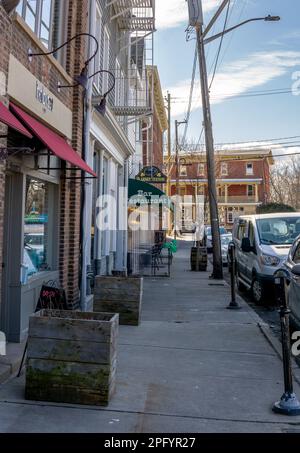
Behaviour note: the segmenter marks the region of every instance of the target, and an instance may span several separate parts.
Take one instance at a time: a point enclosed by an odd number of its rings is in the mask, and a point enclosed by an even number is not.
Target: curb
[[[282,346],[279,340],[277,339],[268,325],[264,323],[258,323],[258,326],[261,331],[278,356],[282,362],[283,359],[282,352]],[[292,357],[292,373],[294,378],[296,382],[300,385],[300,369],[294,357]]]

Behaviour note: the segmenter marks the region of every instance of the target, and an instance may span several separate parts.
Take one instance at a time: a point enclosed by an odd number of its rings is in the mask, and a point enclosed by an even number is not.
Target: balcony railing
[[[225,196],[219,196],[218,198],[218,202],[220,203],[237,204],[237,203],[241,204],[258,203],[258,202],[255,196],[249,196],[246,195],[242,196],[229,196],[228,195],[227,200]]]

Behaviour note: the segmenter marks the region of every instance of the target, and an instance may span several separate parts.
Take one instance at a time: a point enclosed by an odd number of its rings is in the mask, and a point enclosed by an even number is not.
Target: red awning
[[[67,162],[96,177],[97,175],[66,141],[66,140],[56,133],[28,114],[18,107],[11,103],[10,106],[17,115],[26,125],[35,136],[51,151],[59,158]]]
[[[24,127],[21,123],[6,107],[1,101],[0,103],[0,121],[8,126],[29,138],[33,138],[29,131]]]

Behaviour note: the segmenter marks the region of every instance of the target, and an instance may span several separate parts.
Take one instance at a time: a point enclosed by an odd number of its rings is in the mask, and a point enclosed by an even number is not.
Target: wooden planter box
[[[111,313],[118,313],[121,326],[122,325],[132,325],[137,326],[140,322],[142,300],[143,288],[143,278],[137,277],[119,277],[97,276],[95,280],[94,297],[94,311],[97,312],[107,311]]]
[[[27,360],[25,397],[30,400],[91,405],[107,405],[115,389],[118,327],[118,315],[106,313],[87,313],[53,310],[43,310],[30,317]]]

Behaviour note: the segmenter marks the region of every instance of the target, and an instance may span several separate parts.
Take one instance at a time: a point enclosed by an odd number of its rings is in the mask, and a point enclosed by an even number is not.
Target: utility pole
[[[259,17],[246,20],[213,36],[206,38],[207,35],[211,30],[225,8],[229,6],[230,0],[223,0],[214,16],[210,21],[205,30],[203,30],[204,21],[203,20],[203,13],[202,0],[187,0],[189,13],[189,22],[190,26],[195,28],[197,36],[197,41],[199,60],[201,81],[202,101],[206,146],[207,160],[209,200],[213,243],[213,273],[212,277],[216,279],[223,279],[223,271],[220,240],[219,221],[215,171],[214,150],[214,146],[208,82],[207,70],[205,54],[205,45],[229,33],[246,24],[257,21],[274,22],[280,21],[280,17],[270,15],[263,17]]]
[[[182,121],[179,121],[175,120],[175,135],[176,155],[175,161],[176,169],[176,210],[180,208],[178,201],[179,200],[178,195],[179,197],[179,183],[180,171],[179,150],[179,142],[178,129],[179,125],[184,124],[188,123],[187,122],[186,120]],[[175,220],[175,240],[177,237],[177,223]],[[176,221],[178,217],[178,216],[176,212]]]
[[[217,193],[216,184],[215,167],[214,144],[211,113],[207,69],[204,44],[203,29],[202,1],[199,1],[199,3],[201,14],[198,20],[195,21],[195,27],[197,35],[197,40],[199,60],[201,85],[202,102],[204,122],[206,148],[208,183],[208,188],[211,226],[212,231],[213,253],[213,272],[212,277],[216,279],[223,279],[223,269],[221,247]]]

